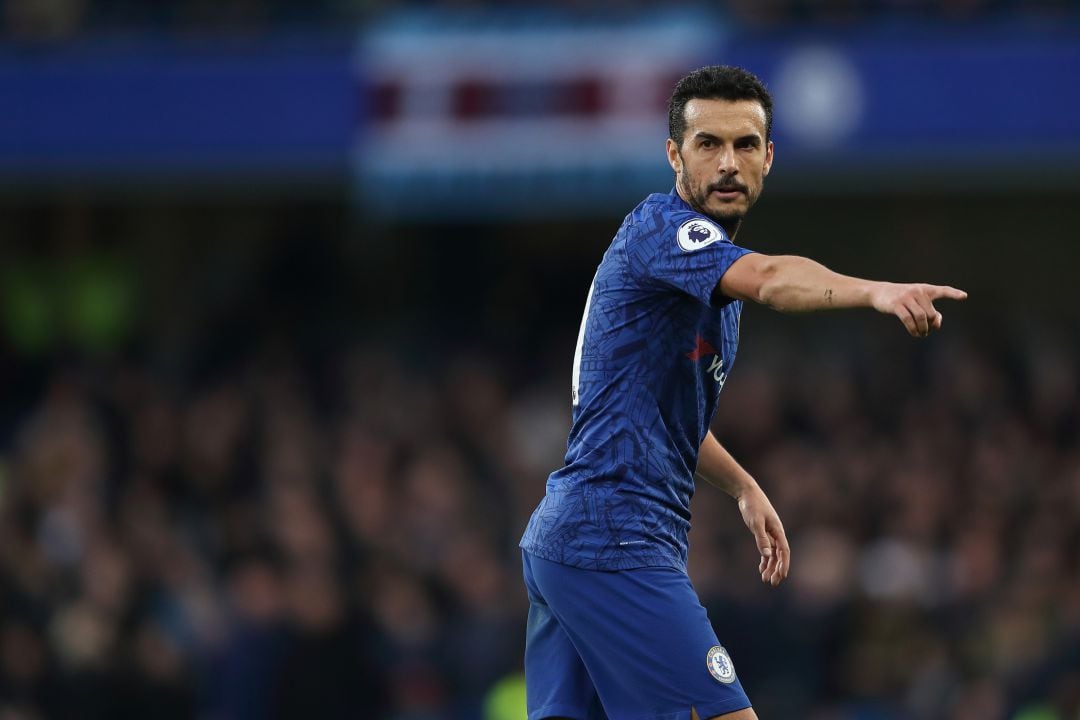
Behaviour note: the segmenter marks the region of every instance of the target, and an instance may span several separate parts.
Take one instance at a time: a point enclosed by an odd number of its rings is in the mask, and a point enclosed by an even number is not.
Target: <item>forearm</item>
[[[837,273],[810,259],[798,256],[772,256],[765,258],[758,269],[761,276],[756,301],[780,311],[794,313],[820,310],[862,307],[873,307],[873,294],[883,283],[848,276]]]
[[[762,581],[777,586],[788,574],[791,562],[791,551],[780,519],[769,500],[756,482],[719,443],[709,431],[700,448],[697,475],[719,488],[737,500],[738,507],[744,522],[753,534],[761,556],[758,568]]]
[[[696,474],[732,497],[738,499],[749,489],[757,489],[757,483],[753,478],[716,439],[710,431],[706,435],[700,449]]]
[[[838,274],[810,259],[797,256],[771,256],[749,252],[734,262],[722,276],[715,291],[728,298],[751,301],[767,305],[779,311],[793,313],[820,310],[865,307],[896,316],[912,336],[923,337],[942,327],[942,316],[932,304],[939,299],[964,300],[968,294],[953,287],[916,283],[896,283],[872,281]]]
[[[820,310],[875,306],[875,297],[890,284],[847,276],[834,272],[817,262],[801,256],[774,256],[752,253],[737,260],[722,277],[719,289],[728,297],[760,303],[782,312],[794,313]]]

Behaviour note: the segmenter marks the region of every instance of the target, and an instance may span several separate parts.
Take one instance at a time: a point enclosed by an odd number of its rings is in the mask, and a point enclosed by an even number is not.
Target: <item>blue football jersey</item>
[[[717,224],[695,211],[675,193],[650,195],[626,217],[599,265],[588,296],[577,342],[572,377],[572,423],[564,466],[549,476],[545,495],[532,516],[519,546],[544,559],[583,568],[609,570],[665,565],[685,569],[692,494],[699,449],[715,413],[719,393],[736,357],[742,303],[713,293],[731,263],[751,251],[735,246]]]

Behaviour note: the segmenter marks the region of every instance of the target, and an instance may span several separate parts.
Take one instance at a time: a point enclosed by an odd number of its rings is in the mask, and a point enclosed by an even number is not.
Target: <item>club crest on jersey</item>
[[[735,680],[735,673],[732,661],[724,648],[719,645],[715,645],[709,650],[707,655],[706,662],[709,673],[718,681],[722,683],[729,684]]]
[[[723,234],[719,227],[707,220],[700,218],[695,218],[685,222],[680,226],[677,234],[678,244],[683,251],[690,252],[701,249],[723,238]]]

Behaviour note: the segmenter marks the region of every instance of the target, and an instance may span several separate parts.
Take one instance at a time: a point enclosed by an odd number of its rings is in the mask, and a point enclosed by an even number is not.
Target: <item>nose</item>
[[[725,145],[719,153],[717,159],[718,165],[717,169],[720,174],[733,175],[738,172],[735,162],[735,151],[733,145]]]

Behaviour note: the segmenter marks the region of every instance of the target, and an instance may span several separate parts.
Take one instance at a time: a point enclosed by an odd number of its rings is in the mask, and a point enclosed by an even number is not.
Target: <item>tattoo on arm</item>
[[[824,295],[825,300],[827,305],[831,305],[833,300],[833,291],[831,288],[825,290]]]

